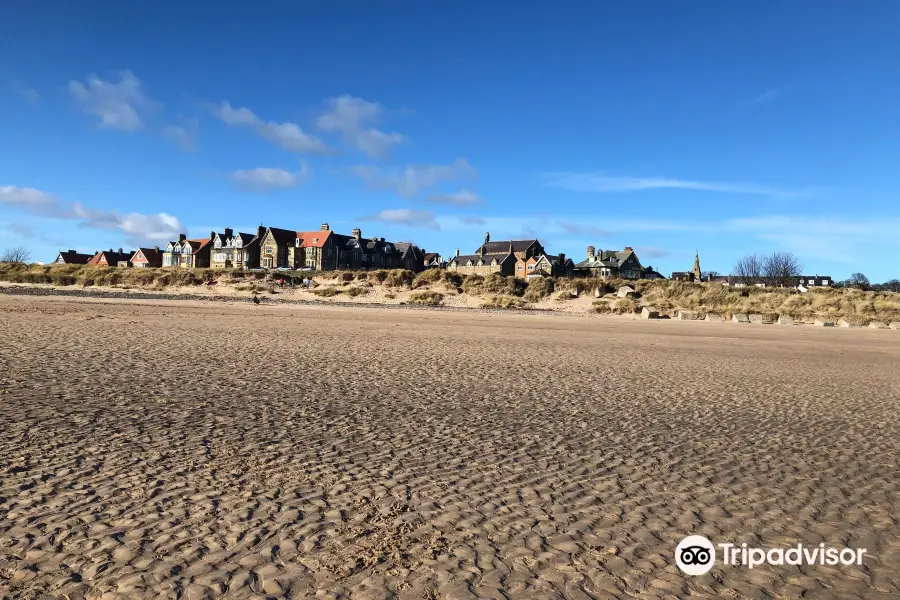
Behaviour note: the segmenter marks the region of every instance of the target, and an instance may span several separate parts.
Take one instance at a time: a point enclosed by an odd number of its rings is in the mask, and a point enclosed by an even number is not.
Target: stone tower
[[[702,275],[700,267],[699,258],[699,252],[697,251],[694,262],[692,272],[695,281],[702,281]]]

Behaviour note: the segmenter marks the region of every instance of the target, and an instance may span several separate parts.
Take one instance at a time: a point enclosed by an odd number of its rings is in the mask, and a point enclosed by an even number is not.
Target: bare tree
[[[796,285],[797,280],[801,273],[803,265],[795,255],[789,252],[775,252],[762,258],[762,263],[763,279],[767,285],[775,287],[792,287]]]
[[[732,271],[733,275],[739,279],[745,285],[752,285],[758,282],[762,276],[763,272],[763,261],[755,254],[748,254],[739,259]]]
[[[30,253],[26,247],[22,246],[15,246],[13,247],[5,248],[0,255],[0,262],[11,263],[26,263],[30,261],[31,257]]]
[[[862,273],[856,272],[858,273],[852,273],[848,279],[845,283],[846,287],[855,287],[864,290],[869,289],[870,285],[869,279]]]

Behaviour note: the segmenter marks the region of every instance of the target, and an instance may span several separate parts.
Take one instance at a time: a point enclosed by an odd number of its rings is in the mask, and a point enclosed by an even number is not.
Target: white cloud
[[[247,108],[234,108],[228,101],[224,101],[220,104],[207,106],[211,113],[225,123],[234,126],[249,126],[260,136],[289,151],[298,153],[325,154],[332,152],[330,148],[318,138],[307,133],[297,124],[289,122],[264,121]]]
[[[781,95],[781,91],[775,88],[771,88],[758,95],[748,100],[747,104],[761,104],[765,103],[770,102],[776,99]]]
[[[864,218],[842,215],[769,215],[759,217],[739,218],[726,221],[722,226],[728,235],[743,234],[750,235],[779,247],[793,251],[803,258],[817,258],[848,264],[865,265],[868,254],[876,248],[889,248],[888,252],[895,252],[900,245],[896,233],[900,227],[900,217]]]
[[[341,133],[344,142],[373,158],[380,158],[389,154],[392,147],[405,141],[405,137],[398,133],[387,133],[370,126],[377,122],[383,111],[380,104],[347,95],[328,99],[329,110],[317,118],[317,125],[320,130]]]
[[[599,227],[593,226],[591,225],[579,224],[567,221],[557,221],[557,223],[562,230],[578,235],[596,237],[602,237],[609,236],[610,232]]]
[[[277,168],[259,168],[233,171],[227,178],[239,189],[246,191],[270,191],[276,189],[285,189],[294,187],[304,182],[310,177],[312,171],[304,162],[298,172],[293,172]]]
[[[428,197],[427,202],[435,204],[445,204],[455,206],[464,206],[479,205],[484,203],[482,199],[474,192],[467,189],[463,189],[454,193],[432,195]]]
[[[45,216],[49,216],[58,210],[59,206],[58,198],[34,188],[26,188],[11,186],[0,186],[0,205],[4,205],[17,207],[31,213]]]
[[[70,81],[68,87],[74,98],[81,104],[84,111],[89,114],[100,118],[100,127],[130,131],[141,129],[143,125],[142,114],[152,109],[157,104],[144,94],[140,80],[129,71],[124,71],[119,74],[118,82],[104,80],[95,75],[89,76],[85,83],[78,81]]]
[[[434,217],[433,213],[429,211],[406,209],[391,209],[381,211],[373,215],[360,217],[361,220],[376,221],[391,224],[400,224],[412,227],[417,227],[438,230],[440,228]]]
[[[199,122],[195,119],[190,119],[186,127],[178,125],[168,125],[163,128],[162,132],[163,136],[170,140],[180,147],[183,151],[192,151],[196,149],[196,139]]]
[[[413,197],[423,190],[434,186],[441,182],[462,179],[473,179],[477,177],[477,170],[464,158],[459,158],[449,165],[408,165],[401,169],[384,169],[379,167],[360,165],[348,168],[348,173],[365,181],[369,188],[375,190],[390,189],[405,197]]]
[[[652,246],[639,246],[634,249],[640,258],[660,258],[670,256],[671,252],[663,248]]]
[[[165,213],[147,214],[133,212],[122,215],[116,211],[99,210],[86,207],[80,203],[63,203],[55,196],[33,188],[25,188],[14,186],[0,186],[0,203],[18,208],[26,212],[43,217],[78,221],[80,226],[97,229],[116,231],[124,235],[129,244],[136,245],[145,242],[157,242],[174,238],[183,229],[178,219]]]
[[[810,190],[788,190],[750,183],[738,183],[684,180],[664,178],[613,177],[595,173],[562,172],[564,173],[548,173],[544,175],[547,186],[578,192],[594,192],[598,193],[636,191],[656,189],[675,189],[783,197],[795,197],[808,195]]]
[[[27,102],[31,104],[36,104],[40,99],[40,94],[36,89],[28,87],[18,86],[14,86],[14,90]]]

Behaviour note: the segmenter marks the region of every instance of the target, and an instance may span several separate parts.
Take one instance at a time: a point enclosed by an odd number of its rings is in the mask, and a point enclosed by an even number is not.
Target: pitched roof
[[[185,241],[191,243],[192,254],[196,254],[208,245],[210,244],[211,240],[207,238],[202,239],[189,239]]]
[[[491,241],[486,243],[475,250],[476,254],[480,253],[481,249],[484,248],[484,254],[505,254],[509,253],[511,243],[513,252],[523,252],[539,241],[535,239],[529,240],[519,240]]]
[[[595,259],[587,259],[576,264],[576,266],[582,268],[610,267],[617,268],[623,263],[632,255],[634,254],[632,250],[615,251],[613,250],[600,250],[597,254]]]
[[[238,232],[232,237],[236,238],[240,238],[244,246],[251,242],[256,236],[256,234]]]
[[[319,231],[303,232],[296,232],[296,238],[301,240],[300,247],[307,248],[322,248],[328,240],[332,233],[330,230],[317,230]]]
[[[496,254],[492,255],[486,254],[483,256],[479,254],[469,255],[461,255],[452,257],[449,262],[456,262],[464,265],[468,260],[472,260],[475,263],[482,259],[486,264],[490,264],[491,260],[496,260],[501,263],[512,257],[515,258],[513,254],[508,253],[505,255],[500,255]]]
[[[272,227],[268,227],[268,231],[271,232],[277,244],[284,245],[293,245],[298,236],[298,232],[289,230]]]
[[[156,248],[139,248],[132,256],[130,260],[134,263],[134,259],[138,252],[142,253],[145,259],[148,264],[161,264],[162,260],[162,254],[160,250]]]
[[[73,250],[67,251],[60,251],[57,260],[61,257],[63,258],[64,264],[88,264],[88,261],[95,255],[89,254],[85,254],[79,253]]]
[[[106,251],[99,251],[88,261],[87,265],[97,265],[104,264],[100,262],[101,258],[106,258],[106,265],[116,265],[121,261],[126,261],[130,262],[130,259],[133,253],[120,252],[108,250]]]

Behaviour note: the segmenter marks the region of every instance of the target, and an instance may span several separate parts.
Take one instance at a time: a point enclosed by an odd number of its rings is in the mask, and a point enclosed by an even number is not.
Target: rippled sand
[[[164,302],[105,302],[6,296],[0,304],[0,593],[23,598],[569,598],[900,598],[900,332],[844,330],[548,316],[337,308],[265,307]],[[763,546],[827,543],[868,549],[864,567],[764,567],[750,570],[718,565],[707,575],[689,579],[674,566],[673,547],[687,533]]]

